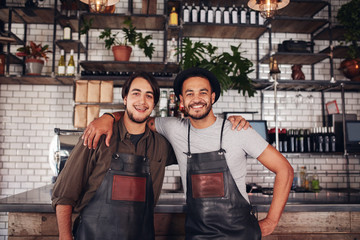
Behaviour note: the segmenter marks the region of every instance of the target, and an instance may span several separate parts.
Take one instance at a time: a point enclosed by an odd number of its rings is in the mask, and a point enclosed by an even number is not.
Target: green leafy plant
[[[90,18],[89,20],[83,19],[81,24],[80,33],[81,35],[86,34],[87,34],[90,29],[92,26],[94,18]]]
[[[193,67],[199,67],[204,68],[212,72],[218,79],[221,85],[222,91],[226,91],[230,89],[237,89],[240,94],[241,90],[243,95],[245,95],[247,91],[249,97],[253,97],[256,92],[248,75],[255,70],[251,69],[254,64],[249,60],[240,54],[244,53],[239,51],[241,44],[237,46],[231,46],[231,53],[224,52],[219,55],[215,55],[218,48],[210,43],[206,44],[199,41],[193,43],[189,38],[184,38],[182,47],[177,50],[177,54],[181,54],[180,67],[184,70]]]
[[[349,2],[341,6],[341,7],[338,11],[337,18],[340,24],[344,26],[345,30],[345,34],[344,35],[346,44],[349,44],[348,56],[350,59],[354,59],[360,57],[360,48],[358,42],[360,39],[360,0],[353,0]]]
[[[23,47],[18,48],[17,51],[18,51],[16,54],[17,56],[31,58],[35,59],[39,59],[43,58],[47,61],[49,57],[48,58],[47,53],[52,53],[52,51],[48,50],[49,46],[50,45],[46,45],[42,46],[42,44],[36,44],[32,41],[31,41],[28,43],[30,44]]]
[[[100,34],[99,38],[104,40],[105,42],[105,48],[108,49],[115,45],[119,45],[130,46],[128,45],[137,46],[143,50],[144,54],[151,59],[155,48],[152,43],[148,43],[150,42],[148,41],[152,39],[152,36],[150,35],[143,36],[143,34],[136,31],[136,27],[133,26],[132,23],[131,19],[126,19],[124,22],[125,27],[122,28],[122,32],[124,33],[124,39],[120,39],[116,36],[120,33],[112,33],[112,29],[104,29]]]

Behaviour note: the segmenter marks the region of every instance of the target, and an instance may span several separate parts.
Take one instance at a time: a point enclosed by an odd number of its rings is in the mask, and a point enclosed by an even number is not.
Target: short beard
[[[185,110],[186,114],[192,118],[192,119],[199,120],[203,119],[208,116],[212,108],[212,106],[206,108],[206,112],[203,114],[199,116],[196,116],[192,114],[190,114],[190,108],[185,108]]]
[[[134,118],[133,114],[126,110],[127,114],[128,115],[130,120],[136,123],[142,124],[143,123],[147,121],[150,116],[150,115],[141,120],[138,120]]]

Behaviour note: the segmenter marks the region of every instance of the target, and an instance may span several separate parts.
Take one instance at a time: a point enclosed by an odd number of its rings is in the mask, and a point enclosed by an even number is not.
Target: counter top
[[[348,191],[339,189],[325,190],[324,189],[317,193],[311,192],[300,193],[296,192],[290,193],[288,201],[284,211],[293,212],[299,212],[314,211],[318,212],[339,211],[360,211],[360,190]],[[52,184],[11,196],[6,198],[0,199],[0,212],[54,212],[51,206],[51,194],[53,185]],[[179,213],[184,212],[185,208],[185,197],[183,193],[162,193],[154,212],[162,213],[168,212]],[[260,193],[249,193],[249,198],[252,204],[255,205],[259,212],[264,212],[268,210],[272,199],[272,195],[264,195]]]

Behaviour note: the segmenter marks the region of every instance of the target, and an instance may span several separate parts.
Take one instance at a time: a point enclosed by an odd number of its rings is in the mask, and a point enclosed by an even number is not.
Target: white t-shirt
[[[231,129],[232,125],[227,120],[224,127],[222,148],[226,151],[225,155],[227,164],[239,190],[245,199],[249,202],[245,184],[246,170],[246,154],[256,158],[264,151],[268,144],[256,131],[251,128],[239,131]],[[183,185],[186,194],[186,181],[187,159],[185,152],[188,152],[188,124],[190,124],[189,119],[167,118],[155,118],[155,126],[157,131],[169,140],[174,150],[178,161]],[[221,128],[223,120],[222,118],[217,117],[215,123],[209,127],[204,129],[197,129],[192,126],[190,128],[190,149],[191,153],[200,153],[216,151],[220,149],[220,140]]]

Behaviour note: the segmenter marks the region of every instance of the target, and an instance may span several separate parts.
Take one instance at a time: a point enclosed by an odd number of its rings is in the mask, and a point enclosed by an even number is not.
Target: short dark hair
[[[134,79],[139,77],[145,79],[150,85],[153,91],[154,101],[154,106],[156,106],[159,100],[160,92],[160,90],[158,84],[156,80],[151,74],[144,72],[139,72],[131,75],[129,78],[124,84],[122,88],[122,97],[123,99],[128,95],[131,84]]]

